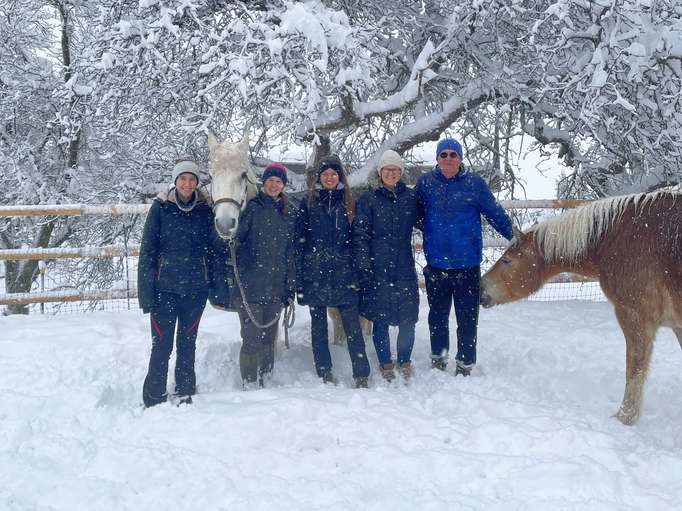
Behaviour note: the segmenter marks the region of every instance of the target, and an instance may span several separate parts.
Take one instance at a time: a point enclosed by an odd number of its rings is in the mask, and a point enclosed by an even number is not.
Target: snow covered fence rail
[[[50,248],[8,249],[0,249],[0,260],[38,260],[61,259],[94,258],[103,258],[129,256],[139,256],[139,244],[132,245],[110,245],[98,247],[72,247]]]
[[[22,293],[0,294],[0,304],[7,305],[24,305],[36,303],[53,303],[109,300],[132,299],[137,298],[137,290],[133,288],[129,289],[87,290],[80,291],[76,290],[45,291],[28,293]]]
[[[150,204],[128,204],[106,205],[66,204],[60,205],[32,205],[0,206],[0,217],[18,217],[41,216],[74,216],[97,215],[105,215],[114,216],[125,215],[146,214],[150,207]]]
[[[61,259],[81,259],[126,257],[135,257],[139,255],[139,245],[135,244],[76,247],[44,248],[25,248],[0,250],[0,260],[34,260],[45,261]],[[150,205],[144,204],[89,205],[85,204],[64,204],[62,205],[34,205],[0,206],[0,217],[67,216],[77,216],[96,215],[107,216],[146,215]],[[36,291],[29,293],[0,293],[0,305],[115,300],[136,298],[137,293],[134,284],[125,289],[76,290]],[[552,200],[501,200],[501,205],[506,209],[561,209],[572,208],[588,202],[587,200]],[[590,280],[571,274],[562,274],[549,281],[555,284],[592,282]],[[507,241],[501,238],[486,237],[483,241],[484,249],[500,249],[506,247]],[[416,250],[421,250],[421,246],[418,242]]]
[[[56,216],[108,215],[112,216],[142,214],[146,214],[150,206],[149,204],[90,205],[84,204],[64,204],[62,205],[32,205],[0,206],[0,217]],[[503,200],[499,203],[506,209],[561,209],[572,208],[590,201],[587,200],[571,200],[551,199],[549,200]]]

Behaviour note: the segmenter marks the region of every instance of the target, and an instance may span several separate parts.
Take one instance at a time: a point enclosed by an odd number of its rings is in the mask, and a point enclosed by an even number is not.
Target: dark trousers
[[[373,321],[373,340],[375,348],[380,365],[390,364],[392,362],[390,346],[389,325],[387,322]],[[397,339],[397,360],[400,365],[411,361],[411,355],[415,339],[415,323],[400,324]]]
[[[449,317],[451,306],[454,300],[455,313],[457,322],[457,362],[463,365],[471,365],[476,363],[476,349],[480,286],[480,266],[460,269],[438,269],[427,265],[424,270],[425,282],[429,307],[428,319],[430,334],[432,359],[447,358],[449,351]]]
[[[272,372],[274,365],[275,342],[278,329],[278,322],[276,321],[266,328],[260,328],[253,323],[246,310],[243,303],[239,303],[238,312],[241,328],[242,346],[240,352],[240,372],[244,383],[254,383],[257,378],[261,379],[266,375]],[[263,326],[272,321],[282,309],[282,305],[278,303],[268,304],[249,304],[249,308],[256,321]]]
[[[174,337],[176,345],[175,388],[176,395],[194,395],[196,386],[195,365],[195,353],[198,328],[207,299],[207,292],[184,295],[160,292],[157,296],[157,303],[150,315],[152,342],[152,347],[148,370],[143,387],[143,402],[148,407],[166,401],[167,395],[166,391],[169,360],[173,349]]]
[[[358,317],[359,312],[356,304],[337,306],[347,338],[347,345],[351,361],[353,378],[366,377],[370,375],[370,368],[365,349],[365,344]],[[327,314],[327,307],[310,305],[312,346],[315,366],[318,376],[322,377],[324,371],[332,369],[332,363],[329,348]]]

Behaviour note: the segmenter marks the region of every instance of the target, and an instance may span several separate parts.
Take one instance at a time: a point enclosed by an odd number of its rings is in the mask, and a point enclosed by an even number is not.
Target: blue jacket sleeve
[[[161,203],[156,199],[152,204],[146,218],[143,233],[138,263],[137,284],[139,305],[145,313],[150,312],[154,306],[156,301],[156,286],[155,284],[159,266],[160,249],[161,219]]]
[[[512,222],[510,218],[492,194],[488,186],[480,177],[479,204],[480,211],[492,227],[500,234],[510,241],[513,236]]]

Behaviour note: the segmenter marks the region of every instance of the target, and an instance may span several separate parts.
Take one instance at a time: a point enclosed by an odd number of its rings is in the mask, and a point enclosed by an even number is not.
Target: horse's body
[[[682,194],[670,192],[617,197],[588,204],[533,227],[526,233],[518,232],[503,255],[483,277],[481,285],[481,304],[487,307],[524,298],[536,291],[551,277],[564,271],[598,278],[604,294],[614,306],[616,315],[626,340],[626,384],[622,403],[616,417],[625,424],[633,424],[640,415],[643,385],[646,378],[656,331],[662,326],[672,327],[682,347]]]

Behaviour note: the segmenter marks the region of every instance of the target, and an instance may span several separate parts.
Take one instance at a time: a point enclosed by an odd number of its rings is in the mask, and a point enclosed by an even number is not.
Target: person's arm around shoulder
[[[162,203],[158,200],[154,200],[148,212],[145,222],[139,256],[138,263],[137,285],[138,291],[138,301],[140,307],[144,313],[149,313],[156,304],[156,278],[159,268]]]
[[[474,176],[477,180],[478,200],[480,211],[494,229],[508,240],[511,240],[513,236],[513,231],[511,218],[497,201],[491,192],[488,186],[480,176]]]

